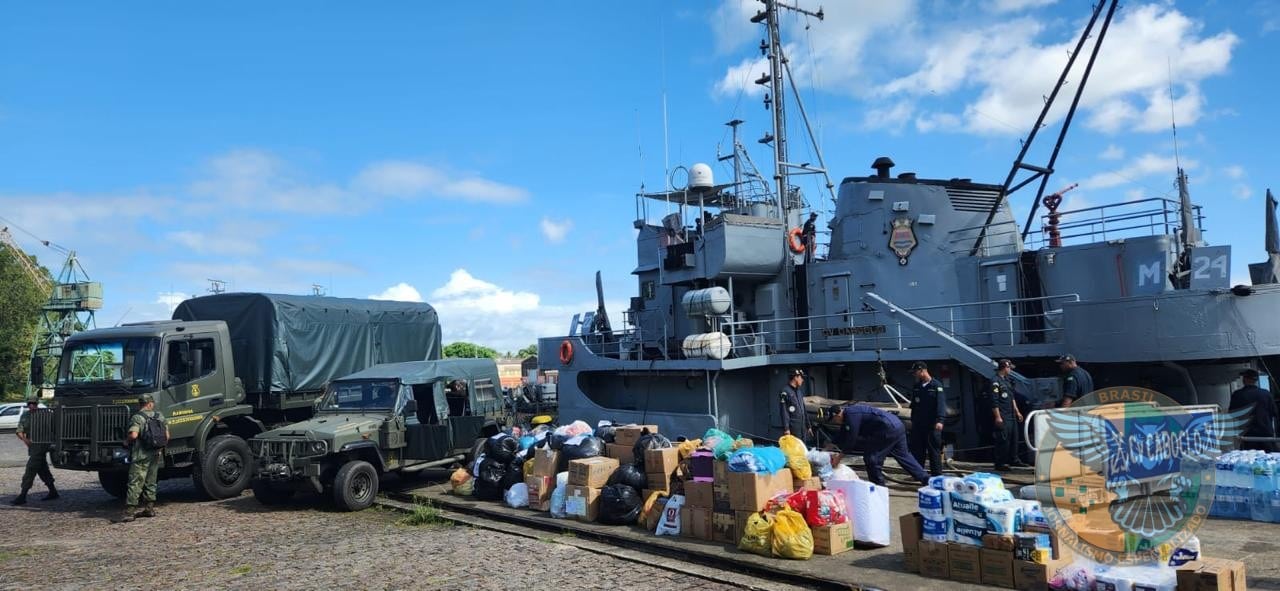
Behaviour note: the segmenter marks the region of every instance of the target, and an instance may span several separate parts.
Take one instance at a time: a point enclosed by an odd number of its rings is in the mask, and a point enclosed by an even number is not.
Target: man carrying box
[[[879,485],[886,485],[882,467],[885,458],[891,456],[921,484],[927,484],[929,476],[908,450],[905,427],[898,417],[884,410],[864,404],[855,404],[846,406],[834,406],[830,409],[832,424],[841,425],[841,434],[836,438],[842,450],[861,450],[870,481]]]

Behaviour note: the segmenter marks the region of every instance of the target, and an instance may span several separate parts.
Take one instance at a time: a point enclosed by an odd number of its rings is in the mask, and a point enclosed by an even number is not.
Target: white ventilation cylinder
[[[714,185],[713,171],[709,165],[702,163],[695,163],[689,170],[689,188],[694,189],[711,189]]]
[[[732,348],[732,343],[728,336],[720,332],[693,334],[686,337],[683,342],[682,349],[685,357],[689,359],[711,359],[722,360],[728,357]]]
[[[731,305],[731,299],[728,290],[722,287],[713,287],[709,288],[689,291],[682,296],[682,303],[689,317],[700,317],[710,315],[721,315],[729,312]]]

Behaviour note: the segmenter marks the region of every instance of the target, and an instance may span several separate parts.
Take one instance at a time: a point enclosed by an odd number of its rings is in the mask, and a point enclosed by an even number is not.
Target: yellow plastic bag
[[[796,437],[791,435],[783,435],[779,440],[779,446],[787,458],[788,466],[791,470],[794,478],[803,480],[812,477],[812,469],[806,457],[808,451],[804,443]]]
[[[732,446],[733,452],[741,449],[754,447],[754,442],[750,438],[740,437],[734,440]]]
[[[812,557],[814,549],[814,542],[812,533],[804,518],[799,512],[787,508],[778,512],[774,517],[772,544],[772,551],[774,555],[784,558],[800,560],[806,560]]]
[[[526,478],[533,475],[534,459],[530,456],[522,465],[523,476]]]
[[[450,480],[451,490],[454,495],[461,496],[471,496],[473,492],[473,486],[474,482],[472,476],[466,469],[458,468],[452,474]]]
[[[740,550],[768,557],[773,556],[773,542],[772,537],[775,524],[774,516],[767,513],[756,512],[749,517],[745,525],[743,534],[737,546]]]
[[[701,446],[702,439],[693,439],[677,443],[678,457],[682,461],[687,458]]]

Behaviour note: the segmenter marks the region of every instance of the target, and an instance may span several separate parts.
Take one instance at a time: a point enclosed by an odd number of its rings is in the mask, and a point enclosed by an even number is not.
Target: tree
[[[444,357],[449,358],[488,358],[492,359],[498,357],[498,352],[491,348],[467,342],[455,342],[449,344],[444,347],[443,352]]]
[[[517,357],[526,358],[532,356],[536,356],[538,352],[538,348],[536,343],[525,347],[521,349],[517,352]]]
[[[18,399],[22,397],[29,379],[30,358],[35,342],[36,329],[41,306],[48,294],[43,292],[14,256],[26,256],[35,264],[34,257],[0,246],[0,399]],[[36,265],[37,269],[47,275],[47,270]]]

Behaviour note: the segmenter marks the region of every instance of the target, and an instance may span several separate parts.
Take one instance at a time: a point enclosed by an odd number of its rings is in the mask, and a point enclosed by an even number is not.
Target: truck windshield
[[[383,410],[390,411],[396,406],[399,384],[395,381],[364,381],[340,382],[331,384],[321,406],[321,410]]]
[[[146,337],[74,342],[66,345],[61,358],[57,382],[57,386],[91,386],[101,384],[111,384],[128,388],[154,388],[156,383],[159,348],[159,339]]]

